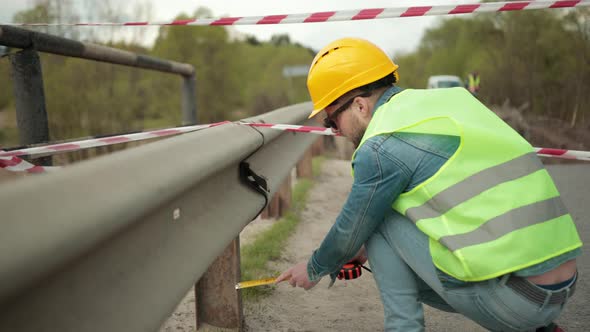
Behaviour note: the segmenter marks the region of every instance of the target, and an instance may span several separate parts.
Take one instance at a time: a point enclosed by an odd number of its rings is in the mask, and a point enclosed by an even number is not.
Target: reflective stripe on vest
[[[375,112],[359,147],[370,137],[398,132],[438,135],[455,135],[461,138],[457,151],[434,175],[410,191],[399,196],[392,207],[413,221],[419,229],[429,237],[430,253],[436,266],[448,274],[465,281],[482,281],[531,266],[581,246],[581,242],[574,223],[567,211],[551,178],[529,144],[512,129],[463,88],[416,90],[407,89],[399,93]]]
[[[520,157],[482,171],[475,174],[433,196],[431,199],[420,206],[409,208],[405,214],[413,220],[425,219],[438,217],[452,208],[484,191],[504,182],[510,181],[543,169],[543,165],[539,160],[535,153],[529,153]]]
[[[554,197],[549,199],[514,209],[487,221],[473,231],[461,234],[446,236],[439,238],[439,242],[452,251],[455,251],[466,247],[488,242],[495,240],[513,231],[557,218],[568,213],[560,197]]]

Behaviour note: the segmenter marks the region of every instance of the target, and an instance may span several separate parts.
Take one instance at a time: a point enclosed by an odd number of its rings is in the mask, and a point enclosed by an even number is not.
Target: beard
[[[351,135],[350,139],[353,144],[355,149],[359,146],[365,133],[366,129],[360,129],[352,135]]]
[[[359,146],[366,131],[367,127],[368,126],[364,125],[355,117],[352,121],[352,127],[351,134],[349,135],[349,139],[353,144],[355,148],[355,150]]]

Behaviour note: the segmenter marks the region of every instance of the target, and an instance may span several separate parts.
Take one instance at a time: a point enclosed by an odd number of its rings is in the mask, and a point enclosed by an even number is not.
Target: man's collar
[[[378,100],[373,109],[373,115],[377,109],[382,105],[388,101],[396,94],[402,91],[403,89],[399,87],[395,86],[392,86],[386,90],[381,96]]]

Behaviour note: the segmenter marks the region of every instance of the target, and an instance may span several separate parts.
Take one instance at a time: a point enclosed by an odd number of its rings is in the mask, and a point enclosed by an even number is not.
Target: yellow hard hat
[[[376,81],[394,72],[397,82],[399,78],[397,71],[398,66],[381,49],[369,41],[358,38],[344,38],[332,42],[323,48],[315,57],[308,73],[307,84],[314,108],[309,118],[313,117],[341,96],[354,89]]]

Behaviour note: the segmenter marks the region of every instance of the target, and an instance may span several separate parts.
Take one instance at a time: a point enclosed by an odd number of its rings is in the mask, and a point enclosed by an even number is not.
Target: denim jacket
[[[396,133],[387,135],[381,135],[368,139],[358,150],[352,163],[355,175],[351,191],[344,206],[337,219],[320,246],[313,254],[308,263],[307,269],[310,280],[317,280],[323,276],[331,274],[333,280],[343,264],[349,261],[369,238],[377,227],[383,220],[385,214],[399,195],[415,187],[433,175],[448,159],[458,147],[459,138],[454,136]],[[375,110],[402,89],[393,86],[382,95],[375,106]]]
[[[450,136],[408,133],[393,133],[370,138],[359,148],[352,163],[355,175],[351,191],[344,206],[335,222],[319,247],[308,261],[307,270],[309,279],[313,281],[330,274],[333,282],[341,267],[355,255],[383,220],[386,212],[401,193],[409,191],[435,174],[438,170],[453,154],[459,145],[460,139],[456,136]],[[516,273],[521,276],[532,275],[548,271],[565,261],[579,255],[581,251],[577,250],[560,256]],[[380,98],[375,106],[375,110],[403,89],[391,87]],[[443,283],[455,286],[460,286],[466,283],[440,272],[439,278]]]

